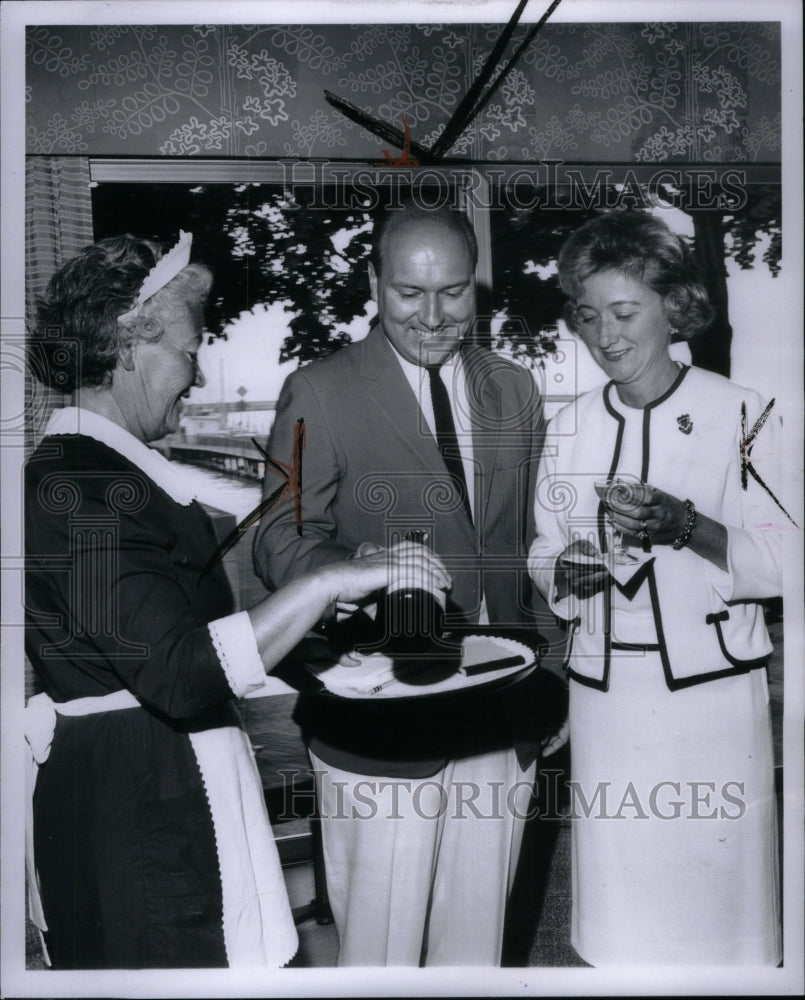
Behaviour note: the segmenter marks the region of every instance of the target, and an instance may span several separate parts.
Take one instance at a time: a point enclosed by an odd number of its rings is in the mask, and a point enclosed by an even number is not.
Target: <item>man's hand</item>
[[[569,738],[569,720],[566,718],[559,730],[552,736],[545,738],[541,745],[541,751],[543,758],[551,755],[563,747],[567,742]]]

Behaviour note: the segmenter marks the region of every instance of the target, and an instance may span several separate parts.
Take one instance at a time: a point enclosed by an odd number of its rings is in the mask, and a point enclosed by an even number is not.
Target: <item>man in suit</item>
[[[492,623],[504,629],[535,627],[524,557],[533,534],[534,483],[544,427],[540,397],[530,372],[469,342],[475,319],[476,238],[465,215],[448,210],[423,210],[412,202],[388,212],[376,223],[368,276],[379,319],[366,338],[291,374],[282,390],[268,448],[271,458],[290,463],[295,424],[304,418],[302,530],[298,532],[292,505],[281,504],[264,517],[255,538],[255,565],[270,589],[313,567],[392,542],[409,529],[423,529],[452,576],[446,623]],[[538,738],[528,679],[500,692],[449,699],[409,698],[398,702],[339,700],[326,696],[301,700],[298,716],[317,775],[328,889],[340,940],[339,965],[500,965],[504,914],[533,783]],[[280,479],[267,472],[265,495],[276,490]],[[454,426],[445,439],[445,419]]]

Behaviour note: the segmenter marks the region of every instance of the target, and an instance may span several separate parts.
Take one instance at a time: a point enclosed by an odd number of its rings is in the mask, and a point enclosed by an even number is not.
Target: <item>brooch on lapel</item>
[[[680,431],[688,436],[692,432],[693,424],[689,414],[687,413],[677,417],[677,423]]]

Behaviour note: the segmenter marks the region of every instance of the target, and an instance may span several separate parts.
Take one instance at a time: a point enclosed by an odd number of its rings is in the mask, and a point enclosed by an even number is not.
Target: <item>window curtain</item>
[[[56,157],[34,156],[26,159],[25,307],[26,327],[29,332],[36,326],[36,297],[43,293],[51,276],[60,266],[93,241],[89,161],[87,157]],[[39,442],[52,410],[67,404],[67,397],[45,386],[30,372],[26,372],[26,387],[27,413],[25,446],[28,455]],[[32,668],[25,657],[25,693],[26,699],[39,690]]]
[[[36,298],[43,293],[52,274],[63,264],[94,240],[92,217],[89,159],[85,157],[28,156],[26,160],[26,189],[25,290],[26,325],[29,332],[36,326]],[[38,444],[52,409],[66,404],[66,396],[46,387],[29,373],[26,387],[29,404],[28,434],[26,444],[29,451]]]

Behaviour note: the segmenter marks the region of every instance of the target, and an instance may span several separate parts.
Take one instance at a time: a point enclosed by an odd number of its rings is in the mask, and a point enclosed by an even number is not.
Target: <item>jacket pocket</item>
[[[759,657],[748,659],[741,659],[732,655],[727,648],[723,632],[722,623],[730,619],[730,614],[727,609],[720,612],[707,614],[705,620],[707,624],[715,627],[718,642],[722,655],[732,665],[747,670],[764,665],[768,659],[769,654],[765,654]]]

